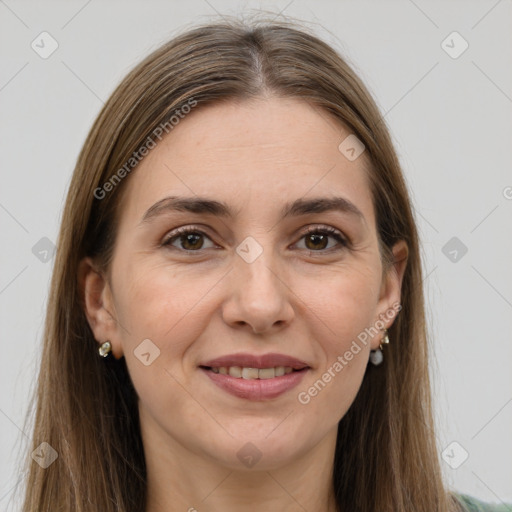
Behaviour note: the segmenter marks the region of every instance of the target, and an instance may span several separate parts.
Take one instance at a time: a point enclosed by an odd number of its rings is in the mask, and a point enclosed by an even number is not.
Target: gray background
[[[237,14],[259,8],[309,21],[316,33],[339,49],[371,89],[390,127],[410,187],[421,234],[429,321],[433,341],[432,370],[440,452],[447,449],[442,463],[449,486],[489,501],[512,501],[512,258],[512,177],[511,164],[512,49],[511,0],[431,2],[414,0],[376,2],[287,0],[275,2],[242,2],[191,0],[184,2],[112,2],[89,1],[47,2],[0,0],[0,143],[1,147],[0,216],[2,243],[0,254],[0,295],[2,346],[0,365],[0,510],[17,510],[10,502],[17,484],[23,481],[16,464],[30,434],[21,430],[37,368],[52,261],[47,239],[55,243],[64,198],[78,152],[97,113],[118,82],[141,58],[184,26],[224,14]],[[30,45],[45,30],[59,43],[56,51],[44,60]],[[447,54],[462,50],[463,41],[449,34],[456,30],[470,46],[457,59]],[[466,451],[470,456],[460,465]]]

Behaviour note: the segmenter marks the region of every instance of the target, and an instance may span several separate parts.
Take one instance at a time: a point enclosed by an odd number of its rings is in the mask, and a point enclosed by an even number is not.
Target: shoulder
[[[466,494],[457,494],[456,496],[467,512],[512,512],[512,504],[492,504],[486,503]]]

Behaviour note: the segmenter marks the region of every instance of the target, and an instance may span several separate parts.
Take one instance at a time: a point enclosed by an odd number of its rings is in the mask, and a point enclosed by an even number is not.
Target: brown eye
[[[192,228],[181,228],[171,233],[169,237],[163,242],[162,246],[170,246],[187,251],[198,251],[204,248],[204,238],[210,240],[206,234],[199,230]],[[178,247],[176,247],[175,242],[178,242]]]
[[[186,234],[180,236],[180,240],[183,245],[182,245],[186,250],[190,250],[201,249],[203,245],[203,241],[201,237],[204,235],[194,233],[190,233]]]
[[[329,236],[321,234],[308,234],[305,238],[305,243],[308,249],[324,249],[327,247]],[[308,245],[310,242],[311,246]]]
[[[317,227],[308,229],[302,236],[305,241],[305,249],[306,249],[312,252],[322,252],[326,250],[328,251],[331,249],[336,248],[336,245],[340,246],[343,248],[347,246],[347,242],[340,232],[330,227],[324,227],[320,228]],[[329,239],[333,239],[339,243],[329,246]]]
[[[320,253],[347,247],[348,243],[339,231],[331,227],[313,227],[304,232],[300,238],[305,240],[305,245],[304,249],[313,252],[318,252]],[[181,250],[191,252],[198,252],[202,249],[210,248],[214,246],[210,238],[202,231],[193,227],[183,227],[171,232],[167,238],[162,244],[162,246],[172,247]],[[210,247],[204,247],[205,240],[209,240],[212,244]],[[329,239],[334,239],[337,243],[329,246]]]

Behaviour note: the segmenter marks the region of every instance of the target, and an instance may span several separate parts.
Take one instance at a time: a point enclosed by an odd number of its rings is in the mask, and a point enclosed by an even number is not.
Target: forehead
[[[205,107],[199,106],[180,121],[144,158],[129,178],[122,202],[122,217],[141,218],[154,203],[170,195],[199,196],[213,197],[232,206],[233,210],[253,216],[272,215],[281,211],[282,204],[301,198],[341,196],[356,204],[369,224],[373,217],[373,209],[368,182],[368,161],[364,153],[354,161],[347,159],[337,147],[351,132],[325,111],[297,99],[271,97],[248,101],[213,104]]]

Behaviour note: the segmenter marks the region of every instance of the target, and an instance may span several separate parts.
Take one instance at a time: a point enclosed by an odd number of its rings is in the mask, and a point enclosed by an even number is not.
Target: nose
[[[255,261],[249,263],[240,258],[235,259],[233,271],[230,273],[228,287],[228,297],[221,308],[224,321],[233,328],[240,329],[247,329],[257,334],[271,333],[280,330],[290,323],[294,316],[294,310],[289,300],[294,294],[281,276],[275,263],[271,269],[272,263],[269,258],[264,257],[265,251]]]

